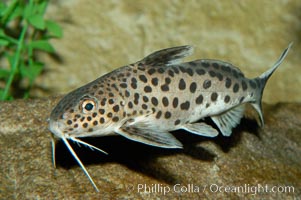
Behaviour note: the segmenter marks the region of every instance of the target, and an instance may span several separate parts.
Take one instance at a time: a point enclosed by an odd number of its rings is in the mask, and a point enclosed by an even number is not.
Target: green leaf
[[[10,73],[9,70],[4,69],[0,69],[0,79],[3,78],[7,78],[8,77]],[[1,95],[0,94],[0,96],[1,96]]]
[[[9,14],[8,21],[11,21],[18,17],[22,16],[24,11],[24,7],[20,5],[16,5],[18,6],[11,12],[13,13],[7,13]]]
[[[43,15],[39,14],[34,14],[36,15],[32,15],[27,18],[28,22],[33,26],[38,29],[44,30],[45,28],[45,22],[43,18]]]
[[[29,45],[28,47],[32,49],[37,49],[45,51],[51,53],[55,52],[55,50],[53,46],[47,41],[43,40],[35,40],[37,41],[32,41]]]
[[[0,28],[0,37],[2,37],[6,36],[5,31],[4,33],[4,29]]]
[[[22,76],[23,77],[27,77],[29,80],[31,85],[33,83],[36,78],[41,72],[42,71],[44,66],[43,63],[35,62],[31,65],[29,65],[27,66],[23,64],[20,67],[20,72]]]
[[[41,1],[41,3],[40,1],[36,7],[36,9],[37,13],[42,14],[44,14],[47,6],[48,5],[48,1]]]
[[[0,46],[7,46],[9,43],[9,41],[4,39],[1,39],[0,37]]]
[[[61,27],[56,23],[52,21],[48,20],[46,22],[46,28],[52,35],[52,36],[60,38],[63,36],[63,32]]]

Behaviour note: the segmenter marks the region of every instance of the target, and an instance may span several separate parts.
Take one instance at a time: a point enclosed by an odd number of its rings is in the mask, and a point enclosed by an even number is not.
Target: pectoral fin
[[[218,127],[224,136],[230,136],[232,132],[232,128],[236,127],[240,122],[240,121],[243,116],[244,109],[244,105],[240,105],[238,106],[233,108],[221,114],[213,116],[211,116],[211,118],[213,121]]]
[[[118,129],[115,132],[131,140],[143,143],[149,145],[155,146],[163,148],[182,148],[182,144],[171,134],[167,132],[153,129],[150,128],[152,127],[148,127],[144,124],[140,126],[139,124],[133,124],[135,125],[123,126]]]
[[[218,135],[218,131],[209,125],[208,125],[205,123],[194,123],[190,124],[186,124],[181,127],[183,129],[191,133],[196,134],[202,136],[210,137],[214,137]]]

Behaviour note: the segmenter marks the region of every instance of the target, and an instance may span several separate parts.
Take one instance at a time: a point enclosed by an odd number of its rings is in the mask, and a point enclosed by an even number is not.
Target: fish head
[[[94,95],[86,92],[88,90],[80,88],[65,96],[56,106],[51,113],[49,120],[49,130],[56,136],[60,138],[79,137],[91,136],[96,135],[100,135],[104,132],[108,132],[108,127],[111,127],[113,121],[108,119],[112,116],[108,115],[110,109],[107,105],[102,103],[107,98]]]

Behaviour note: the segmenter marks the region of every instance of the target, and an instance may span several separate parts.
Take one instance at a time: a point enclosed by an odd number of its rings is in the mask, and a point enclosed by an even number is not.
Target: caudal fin
[[[259,90],[257,95],[255,95],[256,100],[252,103],[251,104],[255,109],[258,113],[260,118],[261,124],[261,126],[264,126],[264,121],[262,111],[262,104],[261,106],[262,95],[266,84],[268,80],[276,69],[278,68],[283,61],[287,55],[293,43],[290,43],[289,45],[283,52],[279,58],[273,66],[268,70],[262,74],[258,77],[254,79],[253,78],[254,85],[256,82],[256,86],[257,84]]]

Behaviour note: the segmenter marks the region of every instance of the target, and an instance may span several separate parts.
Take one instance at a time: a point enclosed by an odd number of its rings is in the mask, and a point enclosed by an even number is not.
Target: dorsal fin
[[[184,58],[192,54],[193,52],[193,47],[188,45],[184,46],[181,46],[169,48],[157,51],[149,55],[142,60],[140,62],[146,65],[156,66],[169,65],[181,63],[183,58]]]

